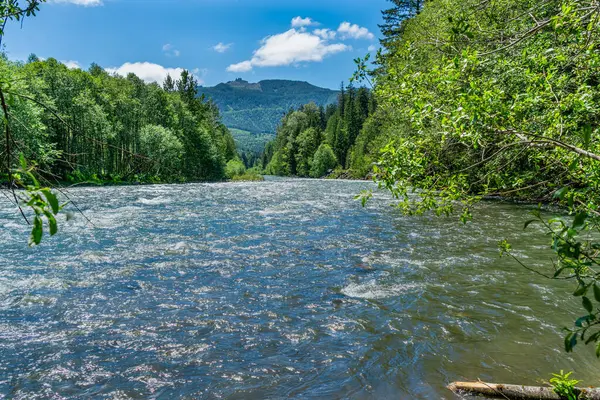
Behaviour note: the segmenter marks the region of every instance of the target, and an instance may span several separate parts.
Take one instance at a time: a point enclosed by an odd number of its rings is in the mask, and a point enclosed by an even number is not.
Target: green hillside
[[[221,83],[214,87],[198,87],[199,94],[211,99],[217,104],[222,114],[223,123],[228,127],[247,131],[254,134],[265,133],[273,134],[282,118],[291,108],[295,109],[307,103],[314,102],[319,105],[326,105],[334,103],[337,99],[338,91],[317,87],[306,82],[283,80],[265,80],[254,84],[240,79],[226,83]]]
[[[267,133],[263,134],[254,134],[248,131],[241,130],[233,128],[230,128],[230,131],[235,141],[237,149],[241,153],[256,154],[260,154],[263,150],[266,144],[275,138],[275,135]]]

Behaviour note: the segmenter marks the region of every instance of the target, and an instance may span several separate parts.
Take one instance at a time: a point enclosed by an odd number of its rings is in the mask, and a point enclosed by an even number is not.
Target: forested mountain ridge
[[[296,109],[303,105],[313,102],[319,105],[325,106],[336,101],[338,91],[318,87],[306,82],[286,80],[264,80],[257,83],[250,83],[241,79],[219,84],[213,87],[198,87],[198,94],[212,100],[218,106],[222,116],[222,121],[227,127],[247,131],[254,134],[267,133],[274,133],[282,117],[291,109]]]

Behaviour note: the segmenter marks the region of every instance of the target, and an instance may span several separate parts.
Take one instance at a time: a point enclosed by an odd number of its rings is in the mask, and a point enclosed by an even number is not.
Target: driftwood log
[[[499,384],[480,382],[453,382],[447,388],[456,393],[466,393],[474,395],[479,395],[494,398],[501,398],[513,400],[524,400],[535,399],[544,400],[548,399],[555,400],[561,400],[561,397],[554,393],[553,389],[549,387],[528,386],[504,384]],[[600,389],[594,388],[577,388],[576,391],[579,395],[579,399],[600,400]]]

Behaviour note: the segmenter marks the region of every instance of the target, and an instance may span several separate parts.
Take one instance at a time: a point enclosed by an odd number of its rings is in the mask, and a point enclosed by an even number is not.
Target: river
[[[537,384],[559,369],[574,370],[585,385],[598,384],[593,348],[582,346],[569,356],[562,348],[562,328],[581,312],[568,284],[543,279],[497,253],[498,240],[507,237],[527,264],[548,268],[550,257],[546,238],[521,230],[530,207],[485,202],[475,209],[475,222],[463,226],[456,218],[406,217],[390,206],[390,196],[382,192],[364,209],[352,196],[373,184],[366,182],[305,180],[289,179],[263,182],[91,188],[70,189],[69,193],[95,226],[78,215],[68,223],[61,219],[59,234],[36,248],[27,248],[27,229],[9,203],[0,196],[0,398],[29,399],[55,398],[158,399],[276,399],[280,398],[365,399],[405,398],[454,399],[444,386],[453,380],[481,380],[505,383]]]

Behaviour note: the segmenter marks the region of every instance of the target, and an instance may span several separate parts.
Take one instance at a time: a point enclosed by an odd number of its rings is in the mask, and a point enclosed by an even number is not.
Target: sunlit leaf
[[[593,309],[593,307],[592,303],[590,299],[586,297],[583,297],[582,300],[582,304],[584,308],[585,309],[590,313],[592,313]]]
[[[35,245],[39,245],[41,242],[43,234],[43,222],[40,216],[35,216],[33,221],[33,225],[30,236],[29,245],[31,246]]]

